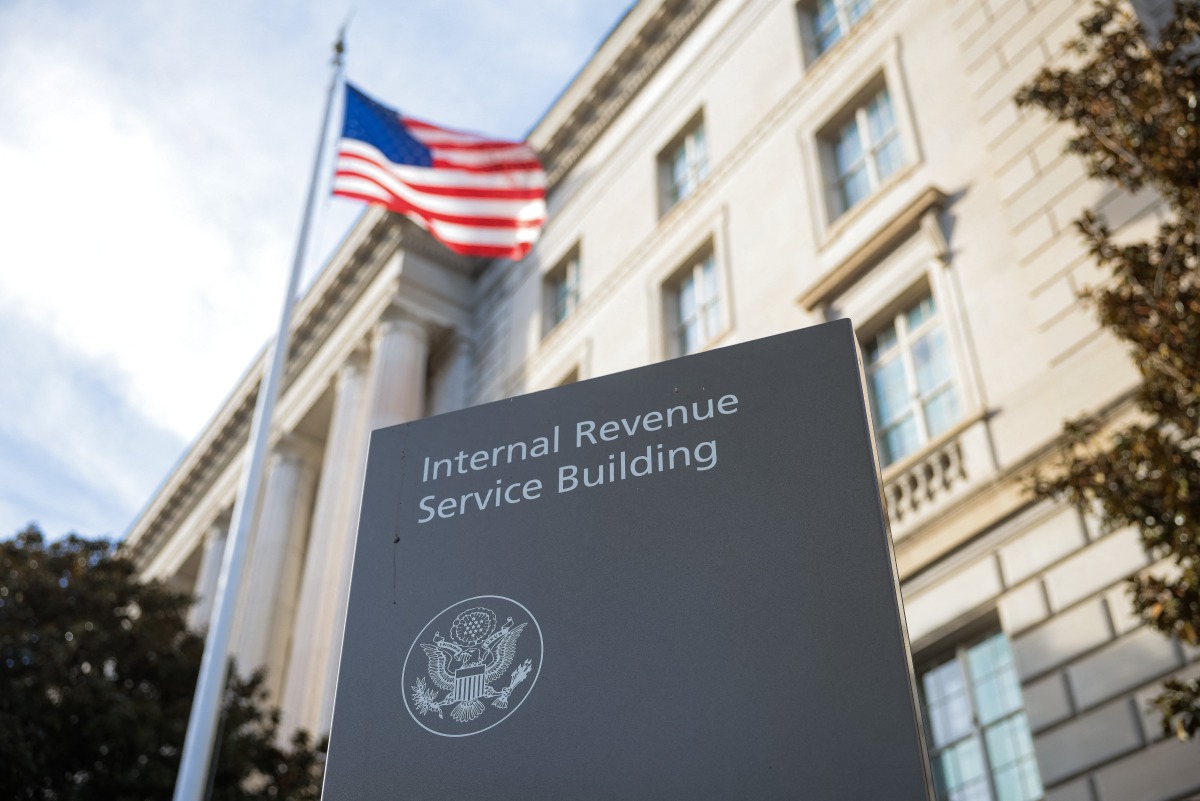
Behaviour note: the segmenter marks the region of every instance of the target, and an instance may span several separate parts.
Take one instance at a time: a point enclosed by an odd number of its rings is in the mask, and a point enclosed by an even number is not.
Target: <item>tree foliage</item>
[[[0,786],[6,799],[166,799],[172,794],[204,642],[184,626],[189,599],[158,581],[140,582],[135,566],[112,542],[87,540],[72,536],[49,544],[33,527],[0,544]],[[222,739],[212,798],[224,801],[319,798],[322,754],[301,731],[286,748],[278,743],[278,711],[268,707],[261,674],[241,681],[232,670],[224,707]]]
[[[1135,397],[1139,422],[1100,437],[1101,421],[1091,417],[1067,425],[1068,448],[1061,471],[1052,479],[1040,479],[1035,490],[1044,497],[1064,497],[1097,514],[1108,529],[1136,526],[1151,557],[1171,561],[1158,575],[1132,579],[1133,607],[1147,624],[1186,643],[1200,646],[1200,284],[1197,272],[1200,255],[1200,0],[1177,0],[1174,17],[1151,35],[1125,5],[1102,0],[1081,23],[1081,34],[1069,44],[1069,66],[1043,70],[1017,97],[1018,104],[1039,107],[1075,129],[1067,150],[1082,157],[1090,175],[1132,192],[1149,188],[1161,199],[1165,213],[1152,238],[1132,242],[1115,235],[1097,215],[1087,211],[1076,224],[1092,254],[1112,279],[1089,293],[1103,325],[1127,345],[1143,379]],[[1163,714],[1163,729],[1185,739],[1200,731],[1200,681],[1170,681],[1155,703]]]

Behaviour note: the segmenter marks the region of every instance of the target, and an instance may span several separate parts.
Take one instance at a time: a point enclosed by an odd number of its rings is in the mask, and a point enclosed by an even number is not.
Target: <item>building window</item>
[[[953,657],[922,673],[920,684],[937,801],[1033,801],[1042,798],[1042,787],[1009,642],[1002,631],[968,647],[958,649]]]
[[[545,314],[545,332],[548,333],[573,313],[579,302],[579,284],[580,262],[578,248],[545,275],[544,282]]]
[[[670,329],[668,335],[674,355],[685,355],[699,351],[715,339],[722,327],[720,280],[714,255],[711,249],[706,249],[688,263],[667,285],[667,301],[669,308]]]
[[[925,444],[948,430],[959,419],[960,409],[953,378],[952,357],[939,310],[931,294],[927,293],[917,301],[901,310],[865,346],[866,372],[882,464],[888,465],[916,451]]]
[[[904,154],[890,95],[885,87],[863,104],[854,109],[853,113],[831,132],[827,142],[834,172],[832,186],[834,217],[852,208],[871,194],[904,164]]]
[[[707,149],[703,119],[698,115],[671,144],[659,154],[659,169],[661,193],[661,214],[665,212],[693,193],[708,175]]]
[[[870,0],[816,0],[816,2],[802,7],[802,12],[808,16],[816,55],[824,53],[845,35],[850,29],[869,9],[871,5]]]

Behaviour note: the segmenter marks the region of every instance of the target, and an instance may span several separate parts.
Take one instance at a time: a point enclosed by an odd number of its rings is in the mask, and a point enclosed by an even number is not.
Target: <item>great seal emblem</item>
[[[537,678],[543,657],[541,629],[531,613],[521,603],[499,596],[480,596],[459,601],[432,618],[409,648],[402,673],[406,706],[414,721],[431,733],[452,737],[473,735],[491,728],[510,716],[529,694]]]

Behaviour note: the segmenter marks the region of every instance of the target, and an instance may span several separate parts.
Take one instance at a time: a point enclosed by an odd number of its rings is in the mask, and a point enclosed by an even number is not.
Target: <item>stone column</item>
[[[306,564],[295,640],[291,649],[289,675],[283,703],[283,729],[286,737],[294,727],[302,727],[318,736],[329,732],[345,619],[370,430],[423,417],[429,340],[423,324],[399,310],[391,310],[375,327],[368,364],[357,355],[344,365],[338,374],[332,419],[314,517],[313,544]]]
[[[271,456],[241,594],[232,652],[243,676],[260,667],[267,667],[267,689],[275,700],[279,699],[284,681],[285,662],[294,618],[316,482],[318,449],[311,441],[296,434],[288,434],[280,440]]]
[[[375,330],[367,387],[368,402],[367,427],[361,434],[363,438],[362,452],[365,460],[367,441],[372,430],[417,419],[424,415],[428,361],[428,334],[423,324],[403,311],[393,309],[381,319]],[[338,583],[332,599],[335,605],[330,649],[323,677],[317,732],[328,733],[332,717],[334,696],[347,608],[352,565],[362,487],[362,471],[353,494],[353,529],[346,539],[345,568],[337,577]]]
[[[417,419],[424,415],[426,373],[428,368],[428,334],[424,325],[407,313],[394,308],[380,320],[375,331],[371,369],[371,406],[368,431]]]
[[[209,623],[214,603],[226,544],[228,529],[228,520],[218,520],[213,522],[205,536],[202,548],[201,564],[193,593],[195,601],[188,615],[188,624],[191,629],[198,630],[206,629]]]
[[[319,730],[325,675],[333,644],[335,598],[341,575],[348,572],[357,522],[358,500],[365,461],[367,414],[368,354],[360,348],[338,370],[333,387],[333,406],[313,516],[312,534],[303,574],[294,635],[290,651],[288,673],[281,706],[283,731],[286,738],[296,728],[304,728],[315,735]]]
[[[465,408],[470,404],[470,384],[473,354],[471,341],[465,336],[459,333],[454,333],[444,368],[443,389],[440,408],[435,411],[439,413],[453,411]]]

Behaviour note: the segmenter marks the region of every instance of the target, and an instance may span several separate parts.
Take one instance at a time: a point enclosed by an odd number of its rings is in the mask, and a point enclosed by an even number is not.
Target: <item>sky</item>
[[[443,124],[519,139],[530,130],[623,14],[632,0],[459,0],[455,3],[406,0],[303,0],[291,3],[135,0],[0,0],[0,538],[36,522],[47,534],[121,537],[273,333],[295,245],[329,77],[330,45],[348,15],[347,75],[356,85],[391,106]],[[323,188],[306,284],[361,212],[360,204],[328,197]]]

